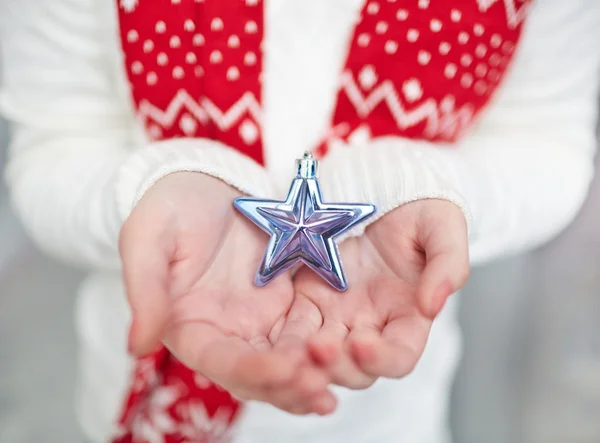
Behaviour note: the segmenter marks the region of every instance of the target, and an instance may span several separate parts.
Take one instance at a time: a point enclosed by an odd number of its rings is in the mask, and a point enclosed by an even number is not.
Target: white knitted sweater
[[[335,99],[336,75],[343,60],[346,39],[361,0],[302,1],[269,0],[266,7],[266,50],[264,97],[265,170],[235,152],[205,140],[169,141],[158,148],[147,142],[133,112],[122,67],[114,0],[4,0],[0,5],[0,39],[4,56],[0,109],[15,124],[7,174],[14,205],[30,235],[47,252],[91,270],[81,290],[76,316],[81,343],[81,374],[78,413],[88,437],[101,442],[110,434],[127,384],[130,363],[125,350],[128,313],[120,279],[117,240],[120,227],[133,205],[156,180],[174,170],[193,170],[213,174],[246,191],[258,195],[283,194],[289,181],[294,158],[317,141]],[[408,201],[435,196],[451,199],[464,209],[470,220],[470,252],[474,263],[531,248],[551,238],[572,220],[584,200],[591,177],[595,142],[597,75],[600,58],[600,3],[596,0],[536,0],[509,77],[473,131],[452,150],[395,137],[371,141],[356,139],[352,150],[334,150],[322,164],[322,187],[329,201],[373,201],[382,214]],[[435,443],[444,442],[447,398],[460,347],[452,302],[436,322],[424,356],[414,373],[402,381],[381,381],[368,390],[355,393],[339,389],[341,407],[331,418],[294,417],[260,404],[250,404],[240,425],[239,441],[251,443],[285,442],[352,443],[380,442]],[[284,45],[293,40],[294,52]]]

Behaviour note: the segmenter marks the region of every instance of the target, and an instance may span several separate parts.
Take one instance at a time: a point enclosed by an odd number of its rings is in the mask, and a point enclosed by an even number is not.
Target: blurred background
[[[600,205],[600,180],[596,180],[586,207],[568,231],[543,249],[474,271],[467,289],[461,294],[465,352],[453,394],[452,421],[456,443],[600,443]],[[44,257],[29,243],[9,209],[6,189],[0,185],[0,443],[82,442],[73,413],[73,387],[76,374],[76,347],[73,323],[74,294],[81,275]],[[6,155],[7,127],[0,119],[0,170],[4,166]]]

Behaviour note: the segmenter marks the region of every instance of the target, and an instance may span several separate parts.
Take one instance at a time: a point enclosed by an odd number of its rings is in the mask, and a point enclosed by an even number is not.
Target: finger
[[[463,216],[458,216],[444,217],[425,217],[419,231],[419,240],[425,251],[427,261],[419,283],[418,294],[419,306],[423,314],[430,318],[434,318],[440,312],[449,296],[461,288],[469,277],[469,263],[466,225]],[[453,207],[453,214],[456,212]]]
[[[319,395],[327,391],[329,379],[327,375],[320,368],[310,367],[303,367],[299,372],[298,377],[295,378],[292,383],[292,388],[294,392],[294,396],[300,399],[310,400]]]
[[[343,345],[337,342],[323,337],[317,336],[317,337],[310,339],[308,343],[308,350],[313,362],[322,367],[332,367],[336,363],[343,353]]]
[[[322,324],[323,318],[321,312],[315,304],[302,294],[296,294],[294,300],[281,331],[278,337],[272,337],[276,349],[289,349],[295,347],[305,347],[309,337],[317,332]]]
[[[263,399],[257,399],[270,404],[280,409],[294,415],[307,415],[313,413],[322,416],[332,414],[337,409],[337,400],[331,391],[326,391],[314,399],[308,404],[291,403],[288,401],[280,402],[276,401],[272,401],[267,397]]]
[[[349,338],[353,358],[360,369],[371,376],[391,378],[398,378],[409,374],[414,368],[424,349],[431,324],[429,320],[416,316],[399,318],[387,324],[381,333],[373,329],[362,329],[353,334]]]
[[[226,336],[222,331],[209,324],[197,322],[191,322],[180,325],[169,332],[166,342],[177,358],[196,371],[201,373],[230,390],[247,391],[254,397],[259,390],[278,387],[290,381],[295,374],[297,367],[308,358],[305,351],[295,350],[285,353],[272,350],[259,351],[253,348],[248,342],[237,337]]]
[[[335,408],[336,403],[332,393],[327,391],[329,376],[321,369],[310,367],[301,367],[288,388],[268,392],[264,400],[292,414],[307,414],[312,412],[316,413],[327,414],[331,408]],[[276,350],[301,349],[306,349],[308,338],[316,333],[322,325],[322,314],[316,305],[301,293],[297,293],[279,336],[272,338]]]
[[[300,415],[315,413],[326,414],[331,412],[331,402],[324,399],[328,398],[335,398],[332,393],[328,390],[328,378],[324,372],[316,368],[308,366],[303,366],[298,372],[296,376],[288,385],[279,389],[270,389],[265,391],[260,399],[290,413]],[[335,408],[335,400],[332,408]]]
[[[312,409],[314,413],[321,416],[325,416],[334,413],[337,408],[338,403],[335,396],[332,392],[328,391],[314,401]]]
[[[343,325],[327,325],[309,342],[309,352],[315,362],[321,365],[329,374],[333,383],[352,389],[364,389],[374,384],[375,378],[363,372],[355,363],[350,353],[350,349],[346,340],[348,336],[349,332],[347,327]]]
[[[310,402],[305,404],[293,404],[285,403],[281,405],[273,405],[281,409],[295,415],[305,415],[313,413],[322,416],[330,415],[337,409],[337,400],[334,394],[327,390],[310,400]]]
[[[314,362],[318,365],[328,369],[331,372],[343,353],[344,342],[349,333],[348,328],[343,325],[327,323],[313,336],[308,340],[308,351]]]
[[[169,265],[171,254],[168,246],[167,240],[154,232],[145,224],[136,223],[132,221],[126,224],[121,233],[120,244],[120,250],[123,266],[123,276],[126,292],[132,315],[132,322],[129,334],[129,341],[128,345],[131,353],[138,356],[145,355],[152,351],[163,337],[170,317],[169,288]]]

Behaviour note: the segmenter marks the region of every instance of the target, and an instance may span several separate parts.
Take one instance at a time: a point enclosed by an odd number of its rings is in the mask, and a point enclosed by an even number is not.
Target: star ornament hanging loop
[[[348,286],[336,241],[339,236],[375,213],[376,207],[370,204],[323,203],[318,177],[318,162],[310,153],[306,153],[303,158],[296,161],[297,174],[292,182],[285,202],[245,197],[237,198],[234,202],[234,207],[271,237],[255,278],[255,285],[264,286],[278,276],[299,263],[305,264],[337,290],[345,291]]]

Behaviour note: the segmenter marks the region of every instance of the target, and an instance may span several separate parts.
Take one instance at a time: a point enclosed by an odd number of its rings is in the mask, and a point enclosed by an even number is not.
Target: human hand
[[[369,387],[378,377],[399,378],[411,372],[423,352],[433,320],[442,308],[447,298],[463,286],[469,275],[468,247],[466,223],[462,211],[454,204],[443,200],[429,199],[409,203],[397,208],[368,227],[363,236],[352,238],[342,244],[340,250],[349,281],[349,289],[343,293],[337,292],[306,267],[299,270],[294,279],[295,298],[279,340],[286,345],[307,342],[312,358],[329,373],[334,383],[354,389]]]
[[[169,175],[150,188],[132,212],[121,231],[120,247],[124,270],[124,281],[133,316],[129,339],[130,351],[136,355],[143,355],[152,351],[161,339],[177,358],[190,368],[206,376],[240,398],[266,401],[288,412],[303,414],[313,412],[325,415],[335,409],[335,398],[327,389],[328,380],[324,372],[312,366],[305,347],[298,346],[273,349],[272,337],[278,334],[293,299],[293,288],[290,274],[285,274],[262,289],[253,285],[253,277],[268,240],[263,233],[234,210],[232,202],[240,194],[222,181],[200,173],[182,172]]]

